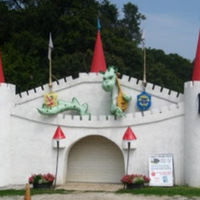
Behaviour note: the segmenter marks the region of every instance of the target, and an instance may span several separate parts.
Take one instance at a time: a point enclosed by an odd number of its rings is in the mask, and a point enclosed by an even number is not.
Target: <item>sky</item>
[[[138,6],[139,13],[140,13],[146,16],[146,20],[141,24],[140,28],[144,29],[145,41],[145,45],[148,49],[148,47],[158,49],[162,49],[166,54],[175,53],[179,55],[192,61],[195,57],[199,34],[200,22],[200,0],[109,0],[111,4],[115,4],[118,9],[120,16],[118,17],[123,17],[123,13],[122,11],[123,5],[129,2]]]

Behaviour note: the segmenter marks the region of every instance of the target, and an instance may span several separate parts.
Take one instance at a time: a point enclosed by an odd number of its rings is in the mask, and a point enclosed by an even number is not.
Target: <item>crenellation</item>
[[[58,85],[62,86],[66,86],[66,79],[62,78],[63,79],[59,79],[58,82],[59,84]]]
[[[152,115],[157,114],[161,113],[159,112],[161,111],[157,108],[155,108],[151,110],[150,111]]]
[[[41,86],[35,88],[36,93],[40,94],[44,92]]]
[[[128,113],[125,115],[125,119],[131,118],[130,119],[135,117],[135,114],[133,113]]]
[[[178,92],[171,90],[169,90],[169,94],[168,94],[170,97],[175,99],[176,98],[180,98],[182,96],[180,95],[179,97]]]
[[[200,86],[200,81],[193,81],[193,85],[196,86]]]
[[[3,83],[0,83],[0,92],[5,93],[9,93],[13,95],[15,95],[16,91],[16,89],[15,85]]]
[[[34,89],[30,89],[32,90],[27,91],[28,96],[36,95],[34,94],[36,93]]]
[[[163,87],[156,85],[154,85],[153,89],[155,94],[155,92],[159,94],[161,93],[161,88]]]
[[[107,120],[113,122],[111,121],[116,121],[116,119],[114,115],[108,115],[107,118]]]
[[[76,115],[71,115],[71,121],[80,121],[80,116]]]
[[[98,116],[94,115],[91,115],[90,120],[91,121],[98,121]]]
[[[129,81],[129,83],[131,86],[135,86],[137,83],[137,79],[132,77],[131,77]]]
[[[159,91],[161,92],[163,96],[168,97],[169,95],[169,89],[163,88]]]
[[[20,94],[21,98],[26,98],[27,96],[27,92],[25,91],[26,92],[21,92]]]
[[[163,113],[168,112],[169,111],[169,107],[168,106],[164,106],[160,108],[160,112]]]
[[[142,112],[136,112],[135,114],[135,118],[139,118],[143,117],[142,114]]]
[[[106,115],[99,115],[99,121],[103,121],[107,120],[106,117],[107,119]]]
[[[190,88],[194,86],[193,82],[194,83],[195,82],[189,81],[184,83],[184,88]]]
[[[154,85],[151,83],[147,83],[145,89],[147,91],[151,91],[152,90]]]
[[[121,81],[126,82],[124,83],[129,83],[130,81],[130,77],[126,75],[122,75]]]
[[[143,87],[143,81],[139,79],[137,81],[137,85],[141,85],[139,86]]]
[[[45,84],[41,86],[43,87],[42,88],[45,93],[50,92],[50,89],[49,84]],[[52,83],[52,88],[56,85],[57,85],[55,81]]]
[[[67,76],[69,77],[65,77],[67,84],[70,84],[74,79],[73,80],[72,76]]]
[[[89,121],[90,119],[90,115],[83,115],[82,117],[81,115],[81,120],[85,121]]]
[[[151,112],[148,110],[143,112],[143,117],[147,117],[151,115]]]
[[[73,120],[72,115],[65,115],[64,113],[63,118],[64,121],[69,121]]]
[[[40,86],[43,91],[44,89],[43,85],[42,84],[41,86]]]
[[[81,73],[80,71],[79,76],[78,78],[82,80],[83,81],[87,81],[89,76],[89,74],[87,73]]]

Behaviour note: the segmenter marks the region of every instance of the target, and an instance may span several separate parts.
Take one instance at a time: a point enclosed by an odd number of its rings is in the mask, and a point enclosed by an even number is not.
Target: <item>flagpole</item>
[[[49,39],[49,45],[48,52],[49,66],[49,82],[50,92],[52,92],[52,60],[51,56],[53,48],[53,44],[51,34],[50,32]]]
[[[49,82],[50,92],[52,89],[52,61],[50,58],[49,63]]]
[[[144,29],[143,32],[142,37],[143,51],[143,80],[144,90],[146,86],[146,53],[145,42],[144,33]]]
[[[146,86],[146,49],[145,46],[143,50],[144,52],[144,59],[143,57],[144,61],[144,64],[143,69],[144,67],[144,71],[143,74],[144,72],[143,77],[143,81],[145,88]]]

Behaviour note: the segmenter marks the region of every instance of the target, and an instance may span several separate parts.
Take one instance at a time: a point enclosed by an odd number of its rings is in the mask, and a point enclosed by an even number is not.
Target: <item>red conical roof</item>
[[[3,70],[3,68],[1,56],[1,51],[0,53],[0,83],[5,83],[4,75]]]
[[[197,47],[195,60],[194,65],[193,72],[192,81],[200,81],[200,30],[199,33],[199,37]]]
[[[104,54],[102,43],[100,31],[100,23],[98,18],[98,29],[96,41],[94,51],[92,63],[90,72],[98,72],[102,71],[105,72],[107,68],[106,65]]]
[[[66,138],[60,126],[58,126],[55,133],[53,137],[53,139],[57,140],[64,139]]]
[[[130,127],[128,127],[123,137],[123,140],[137,140],[136,136],[135,135]]]

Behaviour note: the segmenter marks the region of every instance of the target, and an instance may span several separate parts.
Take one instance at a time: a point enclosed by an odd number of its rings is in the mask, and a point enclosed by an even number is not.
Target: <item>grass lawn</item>
[[[164,195],[171,196],[180,195],[189,197],[196,196],[200,196],[200,188],[196,188],[183,186],[175,186],[173,187],[149,187],[138,189],[128,189],[130,190],[125,189],[117,191],[117,193],[125,193],[136,194],[153,195],[163,196]]]
[[[138,189],[128,189],[130,190],[124,189],[120,190],[115,193],[117,193],[124,194],[122,193],[127,193],[135,195],[139,194],[150,195],[156,195],[161,196],[165,195],[170,196],[180,195],[189,197],[196,196],[200,196],[200,188],[196,188],[179,186],[176,186],[172,187],[149,187]],[[50,189],[31,189],[31,197],[32,195],[43,194],[68,194],[73,192],[74,191],[70,191],[61,189],[56,190]],[[0,190],[0,196],[17,196],[15,195],[24,196],[25,194],[25,189],[19,190],[10,189],[8,190]]]

